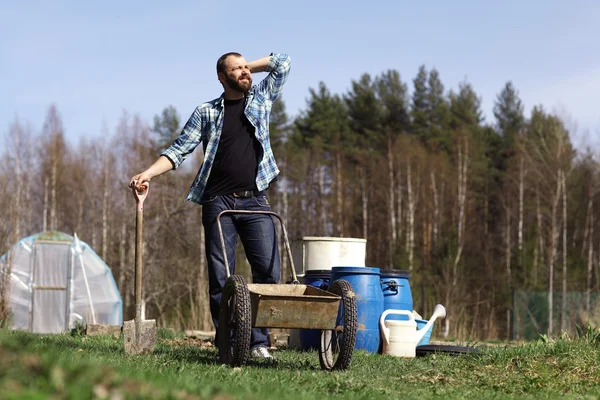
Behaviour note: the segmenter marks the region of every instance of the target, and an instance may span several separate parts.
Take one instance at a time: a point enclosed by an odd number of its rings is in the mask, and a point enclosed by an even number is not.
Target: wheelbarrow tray
[[[301,329],[335,329],[341,297],[331,293],[312,286],[300,284],[247,284],[251,299],[252,315],[252,326],[257,327]]]

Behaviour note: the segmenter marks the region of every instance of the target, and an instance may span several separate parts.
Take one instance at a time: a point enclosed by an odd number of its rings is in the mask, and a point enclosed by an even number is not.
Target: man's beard
[[[248,81],[243,81],[237,80],[228,76],[227,75],[226,80],[226,81],[230,88],[239,92],[246,93],[249,91],[252,85],[252,78],[249,76],[247,77]]]

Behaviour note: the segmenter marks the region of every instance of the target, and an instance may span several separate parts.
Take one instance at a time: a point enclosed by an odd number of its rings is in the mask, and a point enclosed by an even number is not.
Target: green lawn
[[[462,399],[517,398],[562,398],[566,396],[600,398],[600,341],[593,334],[574,341],[568,338],[507,347],[497,346],[481,349],[481,353],[458,356],[438,355],[406,359],[355,352],[349,372],[321,372],[317,352],[275,351],[278,360],[274,365],[254,362],[242,368],[235,369],[217,364],[217,351],[213,348],[202,348],[199,342],[175,337],[167,331],[161,331],[155,354],[142,356],[124,356],[122,340],[106,336],[53,335],[41,336],[0,330],[0,399],[172,398],[177,399],[320,399],[333,398],[356,399],[421,399],[438,397]]]

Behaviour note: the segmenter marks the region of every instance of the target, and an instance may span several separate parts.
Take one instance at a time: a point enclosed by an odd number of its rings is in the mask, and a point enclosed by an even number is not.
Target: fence
[[[600,327],[600,293],[591,293],[589,297],[589,309],[587,305],[586,292],[566,292],[566,310],[563,323],[562,307],[563,297],[561,292],[554,292],[553,296],[552,319],[552,328],[553,335],[559,335],[565,333],[572,337],[576,336],[578,326],[584,328],[589,324],[593,327]],[[548,292],[538,292],[517,291],[513,292],[512,338],[516,340],[536,340],[540,334],[547,334],[549,325]]]

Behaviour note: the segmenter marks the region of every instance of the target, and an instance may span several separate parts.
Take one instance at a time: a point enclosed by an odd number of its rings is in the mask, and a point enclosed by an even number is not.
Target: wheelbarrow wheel
[[[221,363],[233,366],[243,366],[247,361],[249,356],[251,335],[251,302],[248,287],[244,279],[238,275],[232,275],[227,280],[222,293],[219,316],[219,325],[217,335],[217,343],[219,351],[219,358]]]
[[[330,286],[328,290],[333,293],[341,297],[340,307],[338,313],[336,321],[336,328],[333,330],[321,330],[319,346],[319,359],[322,369],[327,370],[344,370],[349,369],[356,340],[357,324],[357,305],[353,289],[350,283],[345,280],[336,280]]]

